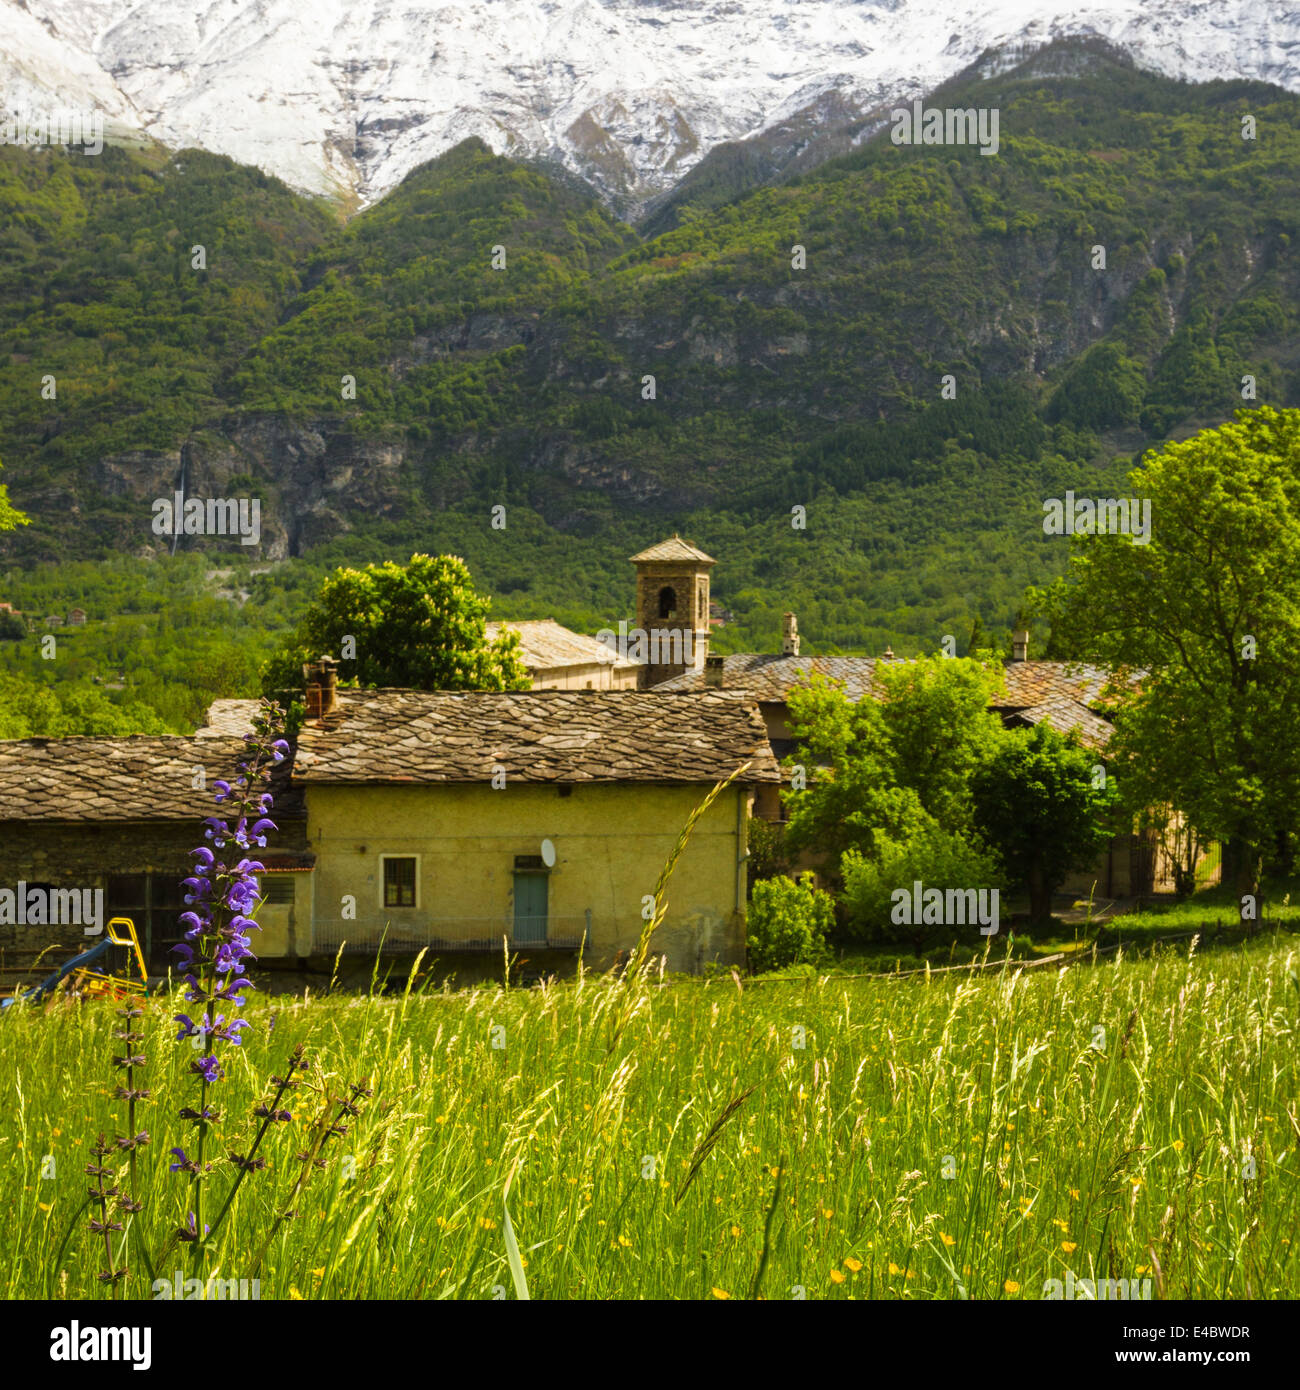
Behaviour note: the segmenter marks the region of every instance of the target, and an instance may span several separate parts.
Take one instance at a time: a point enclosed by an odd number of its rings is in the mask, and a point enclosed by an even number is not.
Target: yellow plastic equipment
[[[108,939],[114,945],[130,948],[131,963],[138,972],[139,979],[107,974],[87,966],[80,967],[71,974],[68,986],[70,992],[84,997],[120,999],[135,996],[143,996],[147,990],[147,969],[133,921],[126,917],[113,917],[107,924]]]

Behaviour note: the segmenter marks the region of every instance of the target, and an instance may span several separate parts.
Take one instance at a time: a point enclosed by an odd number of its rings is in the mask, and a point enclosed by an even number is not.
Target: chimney
[[[316,720],[334,712],[337,706],[337,661],[326,653],[315,662],[308,663],[303,666],[305,686],[305,719]]]
[[[883,660],[893,660],[895,654],[893,653],[892,646],[888,645],[887,646],[883,654]]]
[[[720,655],[711,655],[706,657],[704,672],[704,689],[723,689],[723,676],[724,658]]]
[[[1017,662],[1027,661],[1029,634],[1028,630],[1023,627],[1013,632],[1012,639],[1012,661]]]
[[[792,612],[785,612],[784,617],[784,629],[782,647],[782,656],[798,657],[800,648],[800,640],[798,632],[796,615]]]

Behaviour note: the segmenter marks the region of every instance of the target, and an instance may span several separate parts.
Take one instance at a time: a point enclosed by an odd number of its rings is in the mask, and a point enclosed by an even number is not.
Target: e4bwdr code
[[[1221,1339],[1234,1338],[1249,1338],[1250,1334],[1249,1328],[1245,1326],[1209,1326],[1188,1328],[1183,1326],[1173,1325],[1167,1327],[1125,1327],[1124,1332],[1125,1338],[1139,1338],[1155,1340],[1166,1338],[1181,1340],[1203,1338]]]

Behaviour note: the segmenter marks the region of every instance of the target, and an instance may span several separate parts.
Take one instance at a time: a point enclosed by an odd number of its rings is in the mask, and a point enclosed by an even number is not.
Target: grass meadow
[[[200,1270],[180,1245],[153,1272],[258,1278],[264,1299],[706,1299],[743,1298],[1040,1299],[1047,1279],[1151,1277],[1154,1298],[1272,1298],[1300,1296],[1297,1085],[1298,945],[1272,934],[1209,952],[1192,944],[1101,964],[888,980],[824,977],[787,983],[594,976],[530,989],[414,990],[250,1000],[244,1045],[225,1050],[228,1074],[211,1099],[222,1111],[206,1213],[215,1209],[234,1172],[226,1152],[247,1153],[257,1107],[298,1042],[314,1066],[261,1151],[269,1165],[246,1178]],[[62,1002],[0,1016],[0,1298],[113,1297],[96,1279],[104,1248],[86,1229],[86,1163],[97,1134],[126,1134],[112,1004]],[[145,1208],[129,1228],[123,1297],[151,1297],[148,1261],[194,1205],[185,1173],[168,1173],[169,1148],[192,1143],[192,1128],[175,1113],[195,1100],[189,1048],[173,1041],[180,996],[151,999],[142,1022],[151,1100],[138,1104],[137,1127],[151,1131],[136,1175]],[[328,1100],[364,1077],[375,1094],[321,1150],[324,1168],[302,1163]]]

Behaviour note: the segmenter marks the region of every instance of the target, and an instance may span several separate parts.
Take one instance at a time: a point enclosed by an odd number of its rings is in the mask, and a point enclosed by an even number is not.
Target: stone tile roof
[[[510,782],[562,782],[712,783],[749,761],[744,782],[780,780],[761,717],[754,702],[722,691],[669,701],[651,692],[620,691],[438,692],[386,689],[339,691],[339,709],[325,720],[303,725],[293,776],[300,783],[486,783],[500,766]]]
[[[1005,694],[998,699],[997,708],[1015,708],[1037,705],[1051,699],[1071,699],[1093,709],[1103,707],[1102,692],[1111,674],[1104,668],[1084,663],[1030,660],[1005,664]]]
[[[631,557],[631,563],[650,562],[670,563],[682,561],[713,565],[717,562],[694,545],[675,536],[654,545]]]
[[[740,691],[762,701],[784,701],[790,689],[814,673],[843,682],[851,699],[877,692],[874,673],[881,664],[901,664],[907,658],[877,658],[852,656],[788,657],[777,654],[743,653],[726,655],[723,660],[723,689]],[[1088,664],[1047,661],[1006,662],[1004,666],[1005,692],[997,697],[994,707],[1010,709],[1028,707],[1052,698],[1071,698],[1091,708],[1104,708],[1102,692],[1110,673],[1104,668]],[[699,672],[688,672],[653,687],[656,692],[667,693],[705,689],[704,676]]]
[[[1062,733],[1077,727],[1084,745],[1100,749],[1110,737],[1111,725],[1098,714],[1107,708],[1102,693],[1110,674],[1105,668],[1087,664],[1046,661],[1009,662],[1005,664],[1005,691],[996,697],[990,707],[1006,715],[1015,715],[1030,723],[1046,722]],[[789,657],[771,654],[741,653],[723,657],[723,690],[738,692],[764,703],[785,703],[792,688],[816,674],[842,682],[850,700],[881,694],[875,676],[880,666],[899,664],[906,658],[834,657]],[[675,694],[706,689],[704,673],[688,672],[653,687],[653,694]]]
[[[488,640],[494,640],[502,628],[512,629],[520,636],[523,663],[529,670],[562,668],[570,666],[599,664],[630,668],[634,663],[619,658],[617,652],[594,638],[571,630],[551,619],[491,622],[486,624]]]
[[[784,702],[790,690],[815,674],[841,681],[849,698],[856,700],[867,694],[875,693],[875,671],[878,664],[887,664],[883,658],[814,656],[796,657],[757,653],[726,654],[723,659],[723,689],[737,691],[763,702]],[[703,672],[690,671],[654,686],[654,693],[679,693],[706,689]]]
[[[252,732],[252,720],[258,710],[260,702],[256,699],[230,699],[215,699],[207,710],[207,725],[195,731],[195,737],[201,738],[224,737],[241,737]]]
[[[218,812],[210,787],[215,779],[232,780],[237,759],[245,746],[242,739],[171,736],[77,737],[0,740],[0,821],[116,822],[192,820],[197,828],[203,819]],[[303,815],[301,794],[287,785],[288,761],[277,768],[270,788],[276,801],[271,819]],[[195,790],[191,785],[196,766],[205,768],[208,790]]]
[[[1105,747],[1113,732],[1111,724],[1093,712],[1080,702],[1065,696],[1053,696],[1039,703],[1009,712],[1013,721],[1023,721],[1030,724],[1047,723],[1059,733],[1067,734],[1072,730],[1077,731],[1083,746],[1100,751]]]

